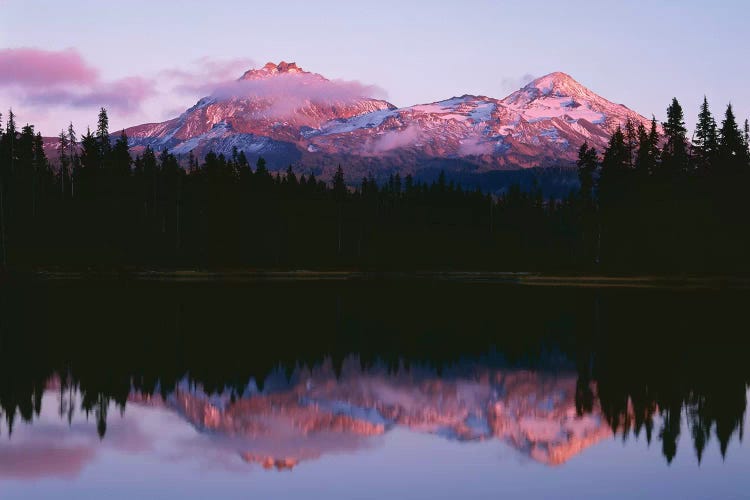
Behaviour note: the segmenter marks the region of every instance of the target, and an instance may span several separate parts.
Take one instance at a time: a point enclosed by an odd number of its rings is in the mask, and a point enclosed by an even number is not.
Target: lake
[[[0,286],[0,493],[2,499],[59,498],[409,498],[748,498],[750,453],[743,440],[750,368],[747,362],[747,291],[723,286],[632,286],[632,282],[572,286],[566,282],[531,285],[473,279],[451,280],[423,279],[311,279],[227,280],[41,279],[17,281]]]

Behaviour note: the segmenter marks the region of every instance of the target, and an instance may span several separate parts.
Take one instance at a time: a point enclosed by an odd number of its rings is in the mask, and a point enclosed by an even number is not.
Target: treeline
[[[552,220],[544,217],[545,207],[539,190],[533,196],[515,189],[500,202],[477,190],[467,191],[442,175],[429,185],[395,174],[382,186],[370,176],[354,191],[346,187],[341,166],[330,184],[317,179],[313,172],[299,176],[290,168],[283,173],[270,173],[262,157],[251,167],[243,151],[236,151],[229,157],[208,153],[203,160],[190,156],[185,170],[171,152],[146,149],[131,159],[126,135],[110,139],[107,112],[101,109],[96,130],[78,139],[72,125],[59,136],[60,169],[52,169],[45,157],[40,136],[28,125],[19,134],[11,113],[2,136],[2,173],[7,267],[23,269],[44,266],[112,268],[132,266],[200,267],[337,268],[419,269],[509,266],[509,258],[540,263],[541,240],[554,230]]]
[[[243,152],[235,150],[229,157],[209,153],[202,160],[190,155],[187,170],[169,151],[140,150],[134,159],[124,132],[111,139],[106,110],[100,111],[97,128],[78,139],[72,124],[58,136],[59,165],[53,169],[45,156],[42,137],[28,124],[19,131],[11,111],[0,137],[0,265],[15,269],[56,266],[74,268],[185,267],[342,268],[416,270],[455,269],[509,270],[700,271],[738,272],[750,270],[745,254],[750,250],[747,211],[743,200],[749,175],[748,127],[741,131],[730,108],[719,127],[704,103],[693,140],[688,141],[679,103],[674,100],[662,128],[654,121],[649,129],[631,122],[616,130],[602,157],[586,144],[581,148],[578,161],[581,189],[562,200],[544,199],[538,185],[525,191],[514,185],[497,197],[453,183],[443,174],[430,184],[394,174],[381,185],[370,174],[354,189],[347,188],[341,166],[330,184],[317,179],[314,173],[270,172],[261,157],[252,166]]]
[[[750,247],[750,213],[745,202],[750,174],[750,127],[746,119],[741,130],[730,104],[719,126],[714,118],[704,97],[692,139],[688,140],[681,106],[675,98],[667,110],[667,119],[659,129],[655,119],[648,130],[643,124],[626,123],[624,128],[617,127],[600,159],[594,149],[585,144],[580,148],[578,164],[581,189],[578,198],[581,214],[579,233],[585,244],[583,252],[607,268],[664,271],[748,271],[750,267],[747,257]]]

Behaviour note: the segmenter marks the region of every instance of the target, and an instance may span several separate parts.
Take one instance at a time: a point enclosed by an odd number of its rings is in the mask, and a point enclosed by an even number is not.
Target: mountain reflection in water
[[[584,415],[578,415],[576,409],[576,374],[553,375],[528,371],[477,370],[471,377],[439,377],[434,374],[404,369],[391,374],[381,369],[362,371],[357,361],[345,362],[341,375],[337,377],[329,363],[311,371],[300,370],[285,387],[261,392],[252,384],[239,396],[209,395],[184,383],[166,397],[132,392],[127,404],[163,408],[175,413],[202,432],[209,433],[219,447],[231,449],[244,460],[278,468],[290,468],[305,460],[314,459],[328,452],[368,447],[368,437],[381,435],[396,427],[461,441],[499,439],[539,462],[554,465],[559,464],[613,433],[597,405]],[[59,392],[58,399],[64,415],[80,395],[65,388],[56,378],[48,387],[48,391]]]
[[[240,286],[36,283],[3,293],[0,347],[0,433],[10,437],[0,448],[0,477],[68,476],[94,458],[97,440],[138,453],[152,448],[160,427],[136,425],[145,411],[158,411],[163,425],[192,429],[172,452],[211,456],[215,463],[235,467],[245,461],[280,470],[325,456],[378,446],[383,436],[398,429],[456,441],[499,441],[535,462],[558,466],[607,438],[654,441],[669,464],[674,459],[681,433],[689,434],[698,463],[712,442],[724,456],[732,440],[742,441],[748,374],[743,352],[748,343],[737,330],[744,293],[736,292],[615,291],[530,290],[517,287],[387,283]],[[31,425],[18,428],[18,419]]]

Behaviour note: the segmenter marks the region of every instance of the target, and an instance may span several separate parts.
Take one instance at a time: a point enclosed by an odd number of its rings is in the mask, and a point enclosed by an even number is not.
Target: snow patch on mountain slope
[[[414,106],[404,109],[404,112],[418,114],[432,115],[437,118],[445,120],[454,120],[471,124],[475,124],[490,121],[496,108],[495,103],[486,101],[473,96],[462,96],[430,104]]]
[[[474,110],[469,113],[470,118],[476,123],[483,122],[489,122],[492,118],[492,113],[496,110],[497,106],[495,103],[489,102],[485,102],[483,103],[479,103],[475,106]]]
[[[530,123],[555,118],[569,117],[570,119],[575,121],[583,119],[596,124],[603,124],[607,116],[603,113],[595,111],[585,105],[581,105],[568,97],[545,97],[534,100],[534,106],[522,105],[523,106],[514,105],[508,106],[517,112]]]
[[[331,121],[323,125],[319,131],[312,131],[309,135],[327,135],[351,133],[356,130],[370,128],[374,128],[380,126],[386,118],[397,115],[397,110],[393,110],[385,109],[361,115],[348,119],[340,119]]]

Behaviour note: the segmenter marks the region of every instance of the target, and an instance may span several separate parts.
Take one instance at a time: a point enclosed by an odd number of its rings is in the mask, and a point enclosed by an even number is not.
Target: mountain
[[[253,158],[265,156],[271,169],[282,169],[291,163],[303,171],[312,170],[325,178],[337,164],[343,164],[349,181],[356,182],[370,172],[381,178],[395,171],[420,175],[443,170],[468,180],[504,171],[535,167],[570,166],[574,164],[578,148],[585,141],[602,152],[612,131],[629,119],[649,125],[648,120],[625,106],[608,101],[577,82],[567,74],[558,72],[541,77],[503,99],[466,95],[428,104],[397,108],[386,101],[362,96],[368,89],[357,85],[331,81],[320,75],[305,71],[294,63],[281,62],[248,71],[237,80],[220,87],[178,117],[162,123],[140,125],[126,130],[136,153],[147,145],[159,150],[166,148],[183,157],[191,151],[200,158],[210,150],[229,155],[235,147]]]
[[[246,71],[236,82],[219,87],[211,96],[203,98],[180,116],[162,123],[147,124],[125,129],[135,149],[147,146],[160,150],[166,148],[178,155],[185,155],[192,151],[200,157],[210,150],[227,155],[236,147],[252,157],[264,156],[272,166],[285,167],[289,163],[298,163],[302,158],[300,151],[304,147],[303,132],[317,129],[334,120],[347,119],[383,110],[396,109],[393,105],[385,101],[361,97],[351,89],[332,82],[320,75],[304,71],[294,63],[281,62],[280,64],[268,63],[262,69]]]

